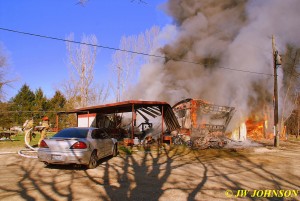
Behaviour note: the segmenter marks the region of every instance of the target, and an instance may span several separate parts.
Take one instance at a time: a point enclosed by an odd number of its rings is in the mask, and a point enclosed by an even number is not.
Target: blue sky
[[[45,0],[41,1],[27,0],[0,0],[0,27],[10,29],[61,38],[66,38],[70,33],[74,33],[76,41],[80,41],[83,34],[95,34],[98,40],[98,44],[105,46],[118,47],[122,35],[133,35],[141,33],[155,25],[162,27],[171,22],[170,18],[159,8],[166,0],[148,0],[146,4],[135,1],[127,0],[89,0],[85,6],[76,5],[76,0]],[[0,30],[0,43],[5,47],[9,60],[9,73],[8,78],[13,79],[17,78],[17,81],[13,83],[12,87],[7,87],[5,90],[8,99],[14,96],[23,84],[27,83],[33,91],[41,86],[47,97],[51,98],[55,92],[55,88],[59,88],[59,84],[68,78],[68,64],[66,46],[64,42],[57,41],[13,33]],[[95,69],[95,78],[107,82],[111,60],[111,56],[113,51],[105,49],[99,49]]]

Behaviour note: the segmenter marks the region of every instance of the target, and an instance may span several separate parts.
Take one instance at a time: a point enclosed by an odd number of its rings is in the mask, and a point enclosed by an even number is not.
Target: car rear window
[[[85,128],[66,128],[68,129],[64,129],[60,131],[52,137],[56,137],[71,138],[86,138],[88,133],[89,129]]]

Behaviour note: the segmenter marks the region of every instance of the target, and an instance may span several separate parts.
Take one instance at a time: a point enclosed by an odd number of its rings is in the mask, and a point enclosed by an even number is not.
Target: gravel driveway
[[[121,154],[114,158],[108,158],[101,160],[99,166],[95,169],[76,168],[72,166],[46,166],[36,159],[20,157],[15,150],[0,149],[1,168],[0,187],[0,200],[110,200],[139,200],[173,200],[276,200],[300,200],[300,192],[298,196],[286,194],[284,198],[275,196],[263,198],[258,194],[251,198],[252,193],[268,189],[273,190],[294,190],[289,192],[293,193],[300,189],[300,142],[282,142],[279,149],[272,148],[271,146],[215,150],[190,150],[184,147],[167,147],[149,152],[136,151],[131,155]],[[250,191],[242,197],[238,195],[242,190]]]

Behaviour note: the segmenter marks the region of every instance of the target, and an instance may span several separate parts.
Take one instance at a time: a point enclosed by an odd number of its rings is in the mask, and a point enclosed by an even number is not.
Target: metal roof
[[[133,109],[144,118],[147,116],[150,116],[154,118],[162,115],[162,109],[163,107],[163,111],[164,115],[163,114],[164,121],[168,129],[172,131],[180,127],[176,117],[172,110],[171,106],[166,102],[154,101],[127,100],[129,101],[126,101],[107,104],[92,106],[80,108],[64,112],[60,112],[57,114],[68,113],[66,114],[73,113],[78,113],[76,114],[85,113],[97,113],[106,114],[133,112]]]
[[[169,104],[165,102],[153,101],[147,101],[133,100],[129,100],[127,101],[119,102],[92,106],[80,108],[64,112],[67,113],[95,113],[110,114],[115,113],[132,112],[132,107],[137,110],[138,109],[146,107],[165,106],[169,105]]]

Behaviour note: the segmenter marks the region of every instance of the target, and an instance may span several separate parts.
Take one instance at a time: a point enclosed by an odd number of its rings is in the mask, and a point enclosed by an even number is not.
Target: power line
[[[4,28],[0,27],[0,30],[2,30],[6,31],[20,34],[33,36],[43,38],[55,40],[59,41],[75,43],[75,44],[79,44],[96,47],[99,48],[108,49],[117,51],[121,51],[130,53],[143,55],[146,56],[156,57],[166,59],[166,57],[158,55],[149,54],[141,52],[139,52],[128,50],[111,47],[107,46],[99,45],[88,43],[81,42],[72,40],[65,39],[49,36],[37,34],[26,32],[9,29]]]
[[[0,111],[0,114],[7,113],[61,113],[66,111],[24,111],[16,110],[18,111],[13,111],[9,110],[11,111]]]
[[[186,60],[174,59],[159,55],[151,54],[140,52],[123,49],[107,46],[99,45],[88,43],[81,42],[72,40],[65,39],[49,36],[37,34],[26,32],[15,30],[0,27],[0,30],[26,35],[43,38],[60,41],[67,42],[84,45],[100,48],[112,50],[116,51],[120,51],[124,52],[146,56],[159,58],[167,60],[172,60],[176,61],[181,62],[198,65],[206,65],[203,63],[190,61]],[[273,76],[275,75],[271,74],[259,72],[244,70],[219,66],[216,66],[216,68],[220,68],[222,69],[234,71],[239,72],[255,74],[260,75]]]

